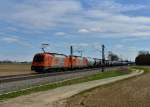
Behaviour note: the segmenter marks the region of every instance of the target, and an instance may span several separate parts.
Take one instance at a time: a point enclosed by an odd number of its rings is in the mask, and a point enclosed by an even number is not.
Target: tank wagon
[[[31,70],[36,71],[34,72],[39,72],[41,73],[47,71],[57,71],[64,70],[75,69],[92,68],[101,67],[102,65],[102,60],[100,59],[87,57],[73,56],[68,56],[63,54],[53,53],[39,53],[35,55],[32,62]],[[106,60],[105,62],[105,66],[109,66],[126,65],[120,62],[113,62]]]

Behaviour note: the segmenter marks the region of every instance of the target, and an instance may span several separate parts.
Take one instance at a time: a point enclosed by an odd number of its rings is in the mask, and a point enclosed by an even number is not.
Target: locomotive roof
[[[47,52],[49,53],[38,53],[41,54],[47,54],[56,55],[69,56],[71,55],[67,55],[58,53],[53,53]],[[74,56],[72,57],[82,57],[80,56],[72,55]]]
[[[68,55],[56,53],[49,53],[47,54],[58,55],[66,56]]]
[[[56,53],[39,53],[35,55],[42,54],[46,54],[57,55],[66,56],[68,55]]]

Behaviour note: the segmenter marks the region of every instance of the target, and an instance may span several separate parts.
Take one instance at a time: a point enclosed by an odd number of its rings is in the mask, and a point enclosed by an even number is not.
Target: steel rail
[[[101,68],[89,68],[91,69],[87,68],[89,69],[85,68],[87,69],[80,69],[65,71],[57,72],[53,72],[41,74],[36,73],[34,74],[35,73],[29,74],[22,75],[24,74],[17,75],[13,75],[9,76],[0,77],[0,83],[4,83],[16,81],[26,80],[29,79],[40,78],[52,76],[59,75],[67,74],[79,72],[84,72],[88,71],[92,70],[90,71],[96,70],[100,70],[101,72]],[[115,67],[105,67],[108,68],[117,68]],[[119,65],[118,67],[120,67]]]
[[[80,72],[84,72],[92,70],[97,70],[101,68],[95,68],[93,69],[84,69],[80,70],[82,69],[78,70],[72,70],[68,71],[54,72],[41,74],[36,73],[38,74],[26,74],[24,75],[20,74],[22,75],[18,75],[10,76],[0,77],[0,83],[3,83],[16,81],[25,80],[29,79],[40,78],[52,76],[66,74]]]

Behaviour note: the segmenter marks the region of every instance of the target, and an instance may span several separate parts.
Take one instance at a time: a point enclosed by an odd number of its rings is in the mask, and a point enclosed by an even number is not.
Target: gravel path
[[[62,87],[47,91],[43,92],[36,93],[29,95],[23,96],[6,101],[0,103],[0,107],[61,107],[65,106],[64,100],[62,99],[67,98],[73,95],[88,89],[90,89],[97,86],[113,82],[120,80],[137,75],[141,74],[143,72],[134,72],[134,73],[127,75],[120,76],[104,79],[92,81],[87,82],[74,85],[68,86],[66,86]],[[91,105],[90,107],[92,107]]]

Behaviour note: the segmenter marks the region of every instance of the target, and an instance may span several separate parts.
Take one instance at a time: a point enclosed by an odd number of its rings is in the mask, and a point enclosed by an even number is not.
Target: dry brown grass
[[[130,79],[129,79],[112,84],[101,87],[99,87],[90,91],[80,94],[74,96],[68,99],[67,102],[66,107],[150,107],[150,77],[150,72],[143,75]]]
[[[0,64],[0,76],[11,75],[17,75],[15,74],[19,75],[17,74],[23,74],[32,73],[31,69],[31,65],[29,64]]]

